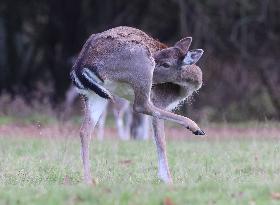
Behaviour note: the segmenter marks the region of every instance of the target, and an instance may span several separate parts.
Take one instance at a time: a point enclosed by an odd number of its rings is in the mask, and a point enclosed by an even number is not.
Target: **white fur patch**
[[[91,115],[91,117],[95,124],[97,123],[100,117],[104,110],[107,106],[108,102],[108,100],[101,97],[96,94],[90,93],[89,93],[86,95],[88,99],[88,104]]]
[[[200,59],[203,54],[204,51],[201,49],[193,49],[195,50],[188,51],[188,52],[183,61],[186,65],[190,65],[194,64]]]
[[[92,72],[87,68],[84,68],[84,72],[87,76],[87,79],[91,81],[97,82],[98,83],[102,83],[102,81],[98,78],[100,77],[98,77]]]
[[[170,180],[168,173],[168,170],[167,163],[162,153],[159,153],[158,158],[159,156],[158,161],[158,175],[160,179],[167,183],[171,181]]]

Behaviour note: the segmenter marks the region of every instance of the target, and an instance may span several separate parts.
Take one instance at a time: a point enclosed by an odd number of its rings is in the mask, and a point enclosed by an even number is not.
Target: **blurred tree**
[[[167,43],[171,43],[183,36],[193,36],[193,47],[203,47],[206,52],[200,63],[204,71],[205,86],[200,91],[200,100],[191,106],[191,110],[199,110],[202,117],[204,111],[212,114],[207,118],[219,120],[227,119],[232,120],[259,118],[280,118],[279,87],[279,80],[280,72],[279,65],[280,43],[280,0],[235,0],[231,1],[225,0],[149,0],[145,1],[139,0],[83,0],[79,1],[71,0],[26,0],[20,1],[0,0],[0,92],[7,91],[14,95],[19,94],[24,95],[27,100],[36,88],[36,82],[53,87],[53,103],[64,99],[65,92],[70,83],[68,75],[72,62],[73,57],[78,53],[87,37],[92,33],[99,32],[115,26],[124,25],[136,27]],[[212,111],[208,112],[210,106]],[[236,111],[239,115],[234,114]]]

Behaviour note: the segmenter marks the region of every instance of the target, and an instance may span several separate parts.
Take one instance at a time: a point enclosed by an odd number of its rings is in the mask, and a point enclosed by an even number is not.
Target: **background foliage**
[[[0,0],[0,94],[7,93],[13,97],[21,94],[27,102],[34,98],[44,98],[46,94],[54,106],[64,100],[64,95],[70,84],[69,73],[74,56],[79,52],[83,43],[90,34],[102,31],[116,26],[123,25],[133,26],[142,29],[154,37],[168,44],[172,44],[181,37],[188,36],[193,36],[193,47],[202,48],[206,51],[205,55],[199,63],[204,72],[204,85],[200,92],[199,100],[187,106],[188,112],[196,113],[201,119],[217,120],[280,119],[280,70],[279,66],[280,42],[280,1],[276,0],[180,0],[93,0],[48,0]],[[42,91],[40,95],[33,93],[38,90]]]

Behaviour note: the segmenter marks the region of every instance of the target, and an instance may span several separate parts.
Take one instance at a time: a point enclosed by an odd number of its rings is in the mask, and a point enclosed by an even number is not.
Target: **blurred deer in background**
[[[141,140],[145,140],[149,139],[149,130],[151,122],[150,117],[147,115],[135,112],[132,112],[132,120],[130,128],[130,136],[132,139]]]
[[[120,99],[120,101],[116,104],[117,103],[112,103],[108,100],[106,107],[103,112],[98,121],[97,128],[97,139],[102,140],[104,139],[105,124],[107,116],[108,110],[112,110],[114,117],[114,123],[117,130],[118,136],[121,140],[126,140],[130,139],[130,133],[132,122],[134,122],[132,118],[133,116],[129,101],[128,101],[124,99]],[[76,98],[77,98],[79,94],[76,89],[75,87],[71,86],[66,93],[66,97],[64,105],[65,109],[64,111],[66,116],[68,116]],[[143,127],[143,126],[136,124],[134,125],[138,127]],[[137,123],[141,123],[141,120],[140,122]]]
[[[199,49],[188,51],[192,40],[190,37],[180,40],[173,46],[169,47],[155,40],[143,32],[137,29],[129,27],[118,27],[100,33],[91,35],[84,45],[74,65],[70,75],[73,82],[83,97],[85,108],[85,114],[80,133],[84,171],[84,180],[88,183],[92,183],[92,178],[90,173],[89,150],[89,145],[92,132],[96,124],[107,105],[108,100],[117,103],[120,101],[120,94],[117,89],[125,86],[127,93],[134,93],[134,97],[133,108],[135,112],[146,114],[153,117],[154,135],[158,153],[159,173],[160,179],[167,183],[172,183],[172,179],[167,162],[163,120],[170,120],[177,123],[189,129],[194,135],[203,135],[205,134],[194,121],[186,117],[175,114],[169,111],[188,96],[201,87],[202,83],[202,74],[200,68],[194,65],[202,55],[203,50]]]

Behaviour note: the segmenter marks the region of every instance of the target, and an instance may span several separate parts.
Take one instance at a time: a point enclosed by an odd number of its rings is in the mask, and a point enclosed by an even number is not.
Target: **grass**
[[[91,148],[91,154],[92,172],[99,183],[95,186],[87,186],[82,183],[82,169],[79,150],[79,140],[75,138],[45,138],[41,139],[0,136],[0,205],[20,204],[130,204],[134,205],[141,204],[162,204],[166,205],[183,204],[280,204],[279,200],[275,199],[270,195],[280,192],[280,142],[276,140],[207,140],[203,139],[193,140],[168,140],[168,153],[171,170],[174,177],[174,186],[168,186],[158,181],[157,177],[155,148],[152,141],[144,142],[129,141],[123,142],[113,139],[102,142],[93,140]]]
[[[57,120],[53,117],[48,116],[46,115],[35,113],[34,114],[27,116],[29,117],[24,116],[18,117],[20,116],[1,116],[0,114],[0,126],[2,125],[17,124],[28,125],[38,123],[46,125],[51,124],[57,123]],[[79,120],[73,119],[77,121]]]

